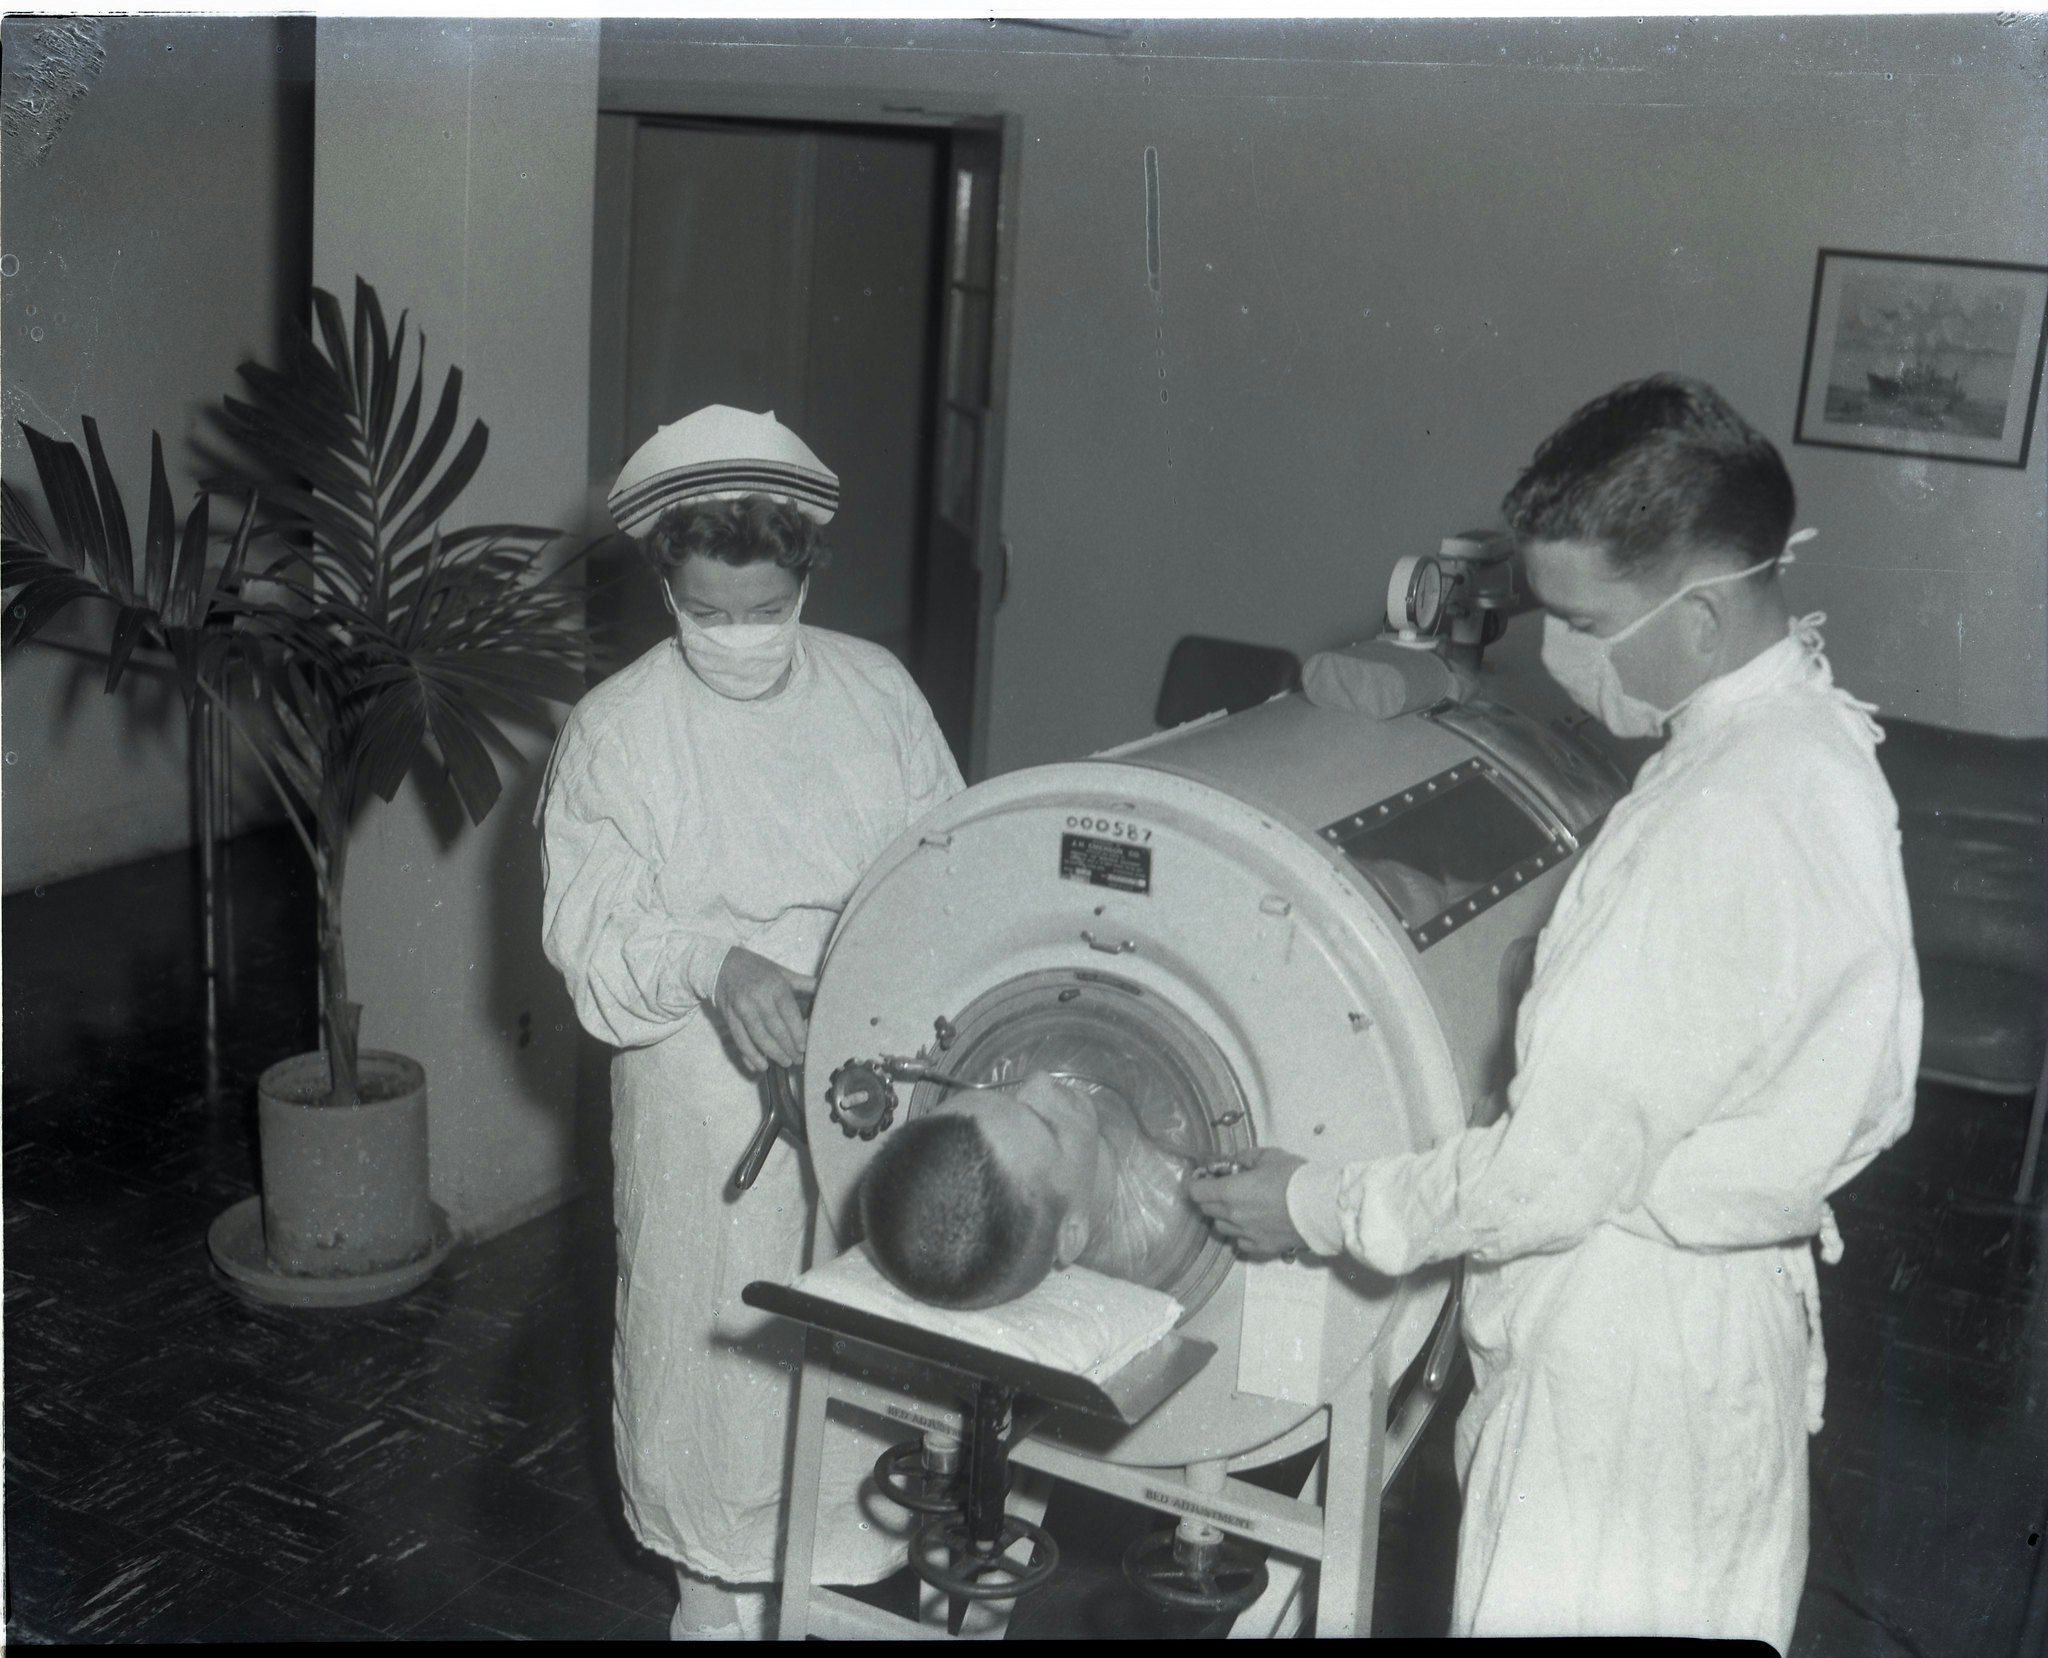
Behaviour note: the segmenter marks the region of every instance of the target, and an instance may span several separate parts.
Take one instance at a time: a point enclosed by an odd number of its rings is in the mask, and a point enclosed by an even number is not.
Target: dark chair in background
[[[1925,1004],[1922,1076],[2001,1097],[2032,1097],[2032,1114],[2014,1200],[2025,1203],[2030,1195],[2048,1113],[2048,739],[2004,738],[1887,717],[1878,757],[1899,805],[1903,853]]]
[[[1301,687],[1301,661],[1285,649],[1192,634],[1181,638],[1170,653],[1155,711],[1156,724],[1169,729],[1214,712],[1235,713]]]

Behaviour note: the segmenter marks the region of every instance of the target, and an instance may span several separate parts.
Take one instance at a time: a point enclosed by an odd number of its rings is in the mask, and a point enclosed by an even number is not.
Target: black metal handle
[[[768,1075],[767,1086],[782,1137],[799,1150],[807,1148],[808,1141],[803,1109],[803,1090],[801,1066],[781,1067],[772,1067]]]
[[[787,1140],[800,1151],[808,1144],[803,1120],[801,1072],[799,1067],[771,1066],[761,1079],[760,1087],[763,1103],[763,1120],[731,1177],[734,1190],[742,1194],[753,1188],[778,1137]]]
[[[772,1108],[765,1112],[761,1124],[746,1150],[732,1177],[732,1185],[740,1194],[750,1190],[755,1183],[779,1135],[779,1124]]]

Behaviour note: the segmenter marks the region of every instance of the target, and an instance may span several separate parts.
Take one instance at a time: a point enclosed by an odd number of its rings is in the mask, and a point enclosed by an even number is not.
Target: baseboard
[[[482,1244],[583,1197],[589,1188],[587,1180],[578,1174],[562,1189],[540,1195],[495,1216],[486,1222],[471,1226],[458,1226],[455,1234],[460,1244]]]

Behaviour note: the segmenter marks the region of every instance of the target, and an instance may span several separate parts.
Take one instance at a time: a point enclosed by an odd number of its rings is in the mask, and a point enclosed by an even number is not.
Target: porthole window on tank
[[[955,1039],[937,1062],[940,1070],[964,1082],[1021,1082],[1035,1072],[1049,1072],[1111,1111],[1125,1106],[1158,1155],[1188,1167],[1225,1158],[1249,1145],[1244,1096],[1224,1057],[1210,1038],[1166,1001],[1114,976],[1072,971],[1028,974],[986,993],[954,1019]],[[1127,1276],[1172,1295],[1191,1316],[1224,1280],[1233,1259],[1191,1204],[1166,1200],[1149,1206],[1142,1237],[1133,1240]],[[921,1116],[946,1100],[952,1092],[939,1083],[919,1082],[910,1098],[908,1115]]]

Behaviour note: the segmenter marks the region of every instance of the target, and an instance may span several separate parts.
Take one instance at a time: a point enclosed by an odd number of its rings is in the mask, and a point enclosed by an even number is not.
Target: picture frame
[[[1798,444],[2016,468],[2027,465],[2048,339],[2048,266],[1822,248],[1818,253],[1795,435]]]

